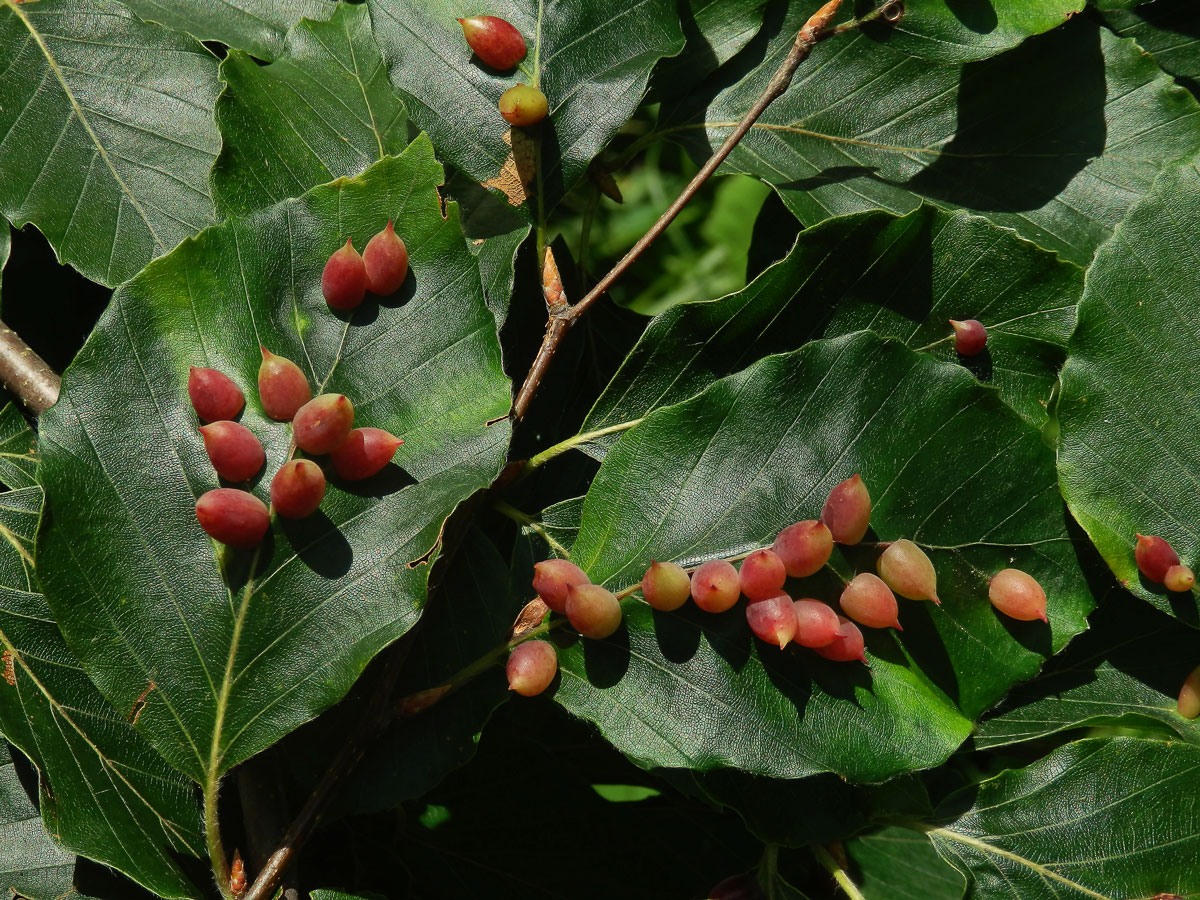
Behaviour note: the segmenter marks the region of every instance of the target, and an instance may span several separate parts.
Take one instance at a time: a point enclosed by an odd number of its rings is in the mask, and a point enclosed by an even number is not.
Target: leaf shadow
[[[585,672],[588,680],[594,686],[600,688],[609,688],[619,683],[629,670],[631,655],[630,639],[627,622],[624,618],[616,632],[603,640],[591,640],[580,638],[583,642]]]
[[[329,579],[338,579],[349,571],[353,561],[353,552],[348,542],[334,523],[321,509],[301,519],[280,519],[281,528],[297,555],[312,571]]]
[[[389,462],[382,470],[369,478],[357,480],[347,480],[333,472],[327,474],[330,484],[343,491],[359,497],[378,499],[395,493],[417,483],[416,479],[408,472],[393,462]]]
[[[988,60],[965,64],[960,76],[956,133],[930,165],[899,186],[946,203],[982,210],[1015,212],[1039,209],[1054,200],[1091,160],[1104,154],[1107,137],[1105,114],[1107,88],[1099,25],[1077,17],[1072,22]]]

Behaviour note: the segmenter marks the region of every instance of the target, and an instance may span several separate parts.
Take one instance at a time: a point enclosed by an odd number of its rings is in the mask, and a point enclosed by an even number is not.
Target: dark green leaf
[[[506,450],[510,386],[502,371],[494,319],[484,303],[479,271],[463,240],[454,204],[443,219],[437,189],[443,178],[428,140],[418,139],[402,155],[379,162],[358,179],[342,180],[251,216],[208,230],[121,289],[65,378],[62,399],[42,418],[40,479],[46,487],[49,520],[39,535],[40,576],[59,625],[97,684],[117,709],[129,709],[149,686],[137,726],[178,769],[206,780],[269,745],[340,698],[375,653],[411,628],[420,614],[442,524],[461,500],[496,477]],[[263,440],[269,463],[253,491],[266,498],[270,477],[289,452],[290,428],[265,418],[254,389],[261,343],[299,363],[317,389],[346,393],[357,406],[356,424],[382,427],[406,439],[390,467],[370,481],[348,486],[334,478],[320,512],[304,520],[277,523],[257,552],[219,551],[195,523],[194,500],[218,483],[200,443],[185,389],[188,364],[212,366],[230,374],[248,395],[242,420]],[[398,296],[368,301],[347,318],[333,315],[321,297],[320,276],[328,255],[348,236],[363,242],[391,217],[409,245],[411,272]]]
[[[1098,254],[1088,274],[1078,325],[1062,375],[1062,397],[1057,411],[1061,429],[1058,459],[1063,493],[1073,512],[1119,580],[1140,597],[1197,625],[1195,594],[1171,594],[1139,575],[1134,558],[1135,533],[1159,535],[1170,541],[1186,564],[1200,564],[1200,494],[1193,488],[1200,476],[1200,448],[1191,436],[1200,425],[1200,406],[1191,385],[1200,354],[1193,323],[1200,290],[1193,273],[1200,248],[1200,170],[1195,162],[1165,172],[1150,195],[1136,207]]]
[[[1127,10],[1112,9],[1104,14],[1104,21],[1120,36],[1134,39],[1142,48],[1149,52],[1163,69],[1195,89],[1200,73],[1200,10],[1192,0],[1156,0]]]
[[[20,410],[10,401],[0,411],[0,483],[11,490],[35,485],[34,472],[37,462],[36,451],[36,437]]]
[[[855,865],[856,881],[866,900],[961,900],[966,888],[964,877],[943,860],[925,835],[902,827],[893,826],[859,837],[845,844],[846,853]]]
[[[339,3],[330,22],[301,21],[289,32],[275,62],[261,67],[247,54],[233,49],[221,65],[220,76],[227,86],[217,102],[216,115],[224,143],[212,173],[214,200],[221,215],[242,214],[298,195],[312,187],[343,176],[353,176],[385,156],[399,154],[407,143],[407,122],[403,107],[393,91],[370,28],[366,7]]]
[[[662,60],[655,69],[652,81],[652,98],[680,95],[694,88],[706,76],[733,57],[748,44],[763,24],[767,0],[678,0],[678,11],[686,43],[679,54]]]
[[[1138,725],[1148,720],[1163,725],[1181,739],[1200,746],[1200,724],[1182,718],[1176,710],[1176,699],[1185,678],[1200,662],[1200,634],[1122,591],[1114,591],[1091,616],[1089,630],[1080,636],[1035,679],[1016,688],[996,712],[978,726],[974,744],[981,749],[1030,740],[1074,728],[1098,725]]]
[[[47,827],[67,849],[117,868],[162,897],[197,898],[202,895],[180,869],[176,855],[202,855],[204,846],[199,813],[190,783],[163,761],[128,722],[137,716],[138,704],[132,704],[128,715],[118,714],[98,692],[64,642],[34,579],[31,553],[42,503],[42,490],[37,486],[0,494],[0,617],[0,642],[3,646],[4,683],[0,683],[0,730],[30,757],[43,778],[42,815]]]
[[[975,375],[996,384],[1003,399],[1031,423],[1041,425],[1075,319],[1075,304],[1082,291],[1083,271],[983,219],[924,206],[901,218],[878,211],[832,220],[802,232],[790,254],[743,290],[713,303],[684,304],[654,320],[584,422],[583,431],[596,430],[643,416],[652,409],[681,401],[703,389],[711,380],[734,372],[767,354],[794,349],[810,338],[843,334],[862,328],[901,339],[909,347],[928,349],[939,359],[958,362],[948,318],[977,318],[989,325],[989,346],[983,355],[965,361]]]
[[[325,20],[337,7],[328,0],[122,0],[140,17],[192,35],[201,40],[215,40],[264,60],[271,60],[284,51],[286,39],[285,32],[303,17]]]
[[[906,536],[927,547],[940,573],[943,605],[903,603],[904,634],[875,632],[868,636],[872,667],[827,663],[797,648],[783,653],[751,638],[740,607],[718,617],[699,612],[653,613],[642,602],[628,601],[625,629],[607,641],[578,641],[561,652],[562,684],[555,697],[573,712],[598,723],[608,739],[642,765],[699,767],[733,766],[781,778],[831,771],[859,781],[877,781],[903,771],[936,765],[958,746],[975,718],[1081,629],[1092,603],[1066,529],[1050,453],[1034,430],[959,366],[941,363],[869,334],[859,333],[765,360],[717,382],[692,400],[656,411],[622,437],[605,458],[584,503],[582,522],[571,556],[596,582],[622,589],[637,582],[652,559],[690,563],[762,547],[787,523],[817,515],[830,487],[859,471],[874,495],[873,528],[883,540]],[[1050,595],[1050,626],[1005,620],[986,601],[988,577],[1009,564],[1025,569],[1040,581]],[[874,553],[866,546],[834,559],[838,572],[872,567]],[[792,589],[832,600],[841,583],[825,577]],[[757,734],[755,741],[732,740],[738,734]]]
[[[500,16],[515,25],[525,37],[529,52],[523,64],[548,98],[550,114],[535,130],[514,129],[512,136],[496,105],[507,87],[532,79],[519,71],[496,73],[474,59],[455,17],[463,14],[461,7],[446,0],[369,0],[373,28],[388,63],[391,79],[403,96],[412,119],[429,134],[446,161],[481,182],[503,178],[502,190],[518,205],[526,198],[518,170],[533,167],[534,142],[541,142],[539,178],[547,212],[584,174],[589,162],[628,119],[642,98],[652,66],[661,58],[676,53],[684,44],[673,0],[642,0],[630,4],[580,3],[559,0],[488,0],[469,11]]]
[[[799,218],[810,225],[830,216],[876,208],[907,213],[923,199],[978,212],[1075,262],[1085,263],[1167,162],[1184,157],[1200,146],[1197,103],[1134,45],[1079,17],[1075,21],[992,59],[963,66],[939,65],[900,54],[864,35],[843,35],[821,43],[800,69],[790,90],[771,106],[726,162],[726,168],[754,174],[772,183]],[[707,157],[750,106],[786,54],[802,12],[782,27],[762,63],[747,75],[735,64],[722,82],[729,84],[704,110],[675,110],[666,121],[688,140],[696,158]]]
[[[17,227],[32,221],[53,245],[60,259],[93,280],[111,286],[126,280],[150,261],[215,220],[207,176],[220,144],[212,114],[218,90],[216,58],[190,38],[138,20],[122,5],[112,0],[44,0],[21,4],[6,0],[0,7],[0,131],[0,211]]]
[[[1194,863],[1200,851],[1200,809],[1194,801],[1195,772],[1200,768],[1200,748],[1190,745],[1122,738],[1083,741],[1062,747],[1043,760],[1025,768],[1008,772],[949,797],[942,811],[954,818],[943,826],[926,829],[938,852],[972,881],[966,896],[972,900],[1028,900],[1035,897],[1076,898],[1147,898],[1166,895],[1195,896],[1200,889],[1200,870]]]
[[[965,62],[982,59],[1015,47],[1027,38],[1060,26],[1073,14],[1083,9],[1086,0],[1020,0],[1016,2],[989,0],[982,2],[955,2],[951,0],[907,0],[903,3],[904,17],[894,26],[877,25],[866,29],[866,33],[894,50],[914,56],[941,62]]]
[[[58,900],[72,891],[76,858],[53,842],[42,823],[36,806],[25,792],[7,745],[0,741],[0,826],[6,837],[0,848],[0,875],[11,894],[35,900]]]

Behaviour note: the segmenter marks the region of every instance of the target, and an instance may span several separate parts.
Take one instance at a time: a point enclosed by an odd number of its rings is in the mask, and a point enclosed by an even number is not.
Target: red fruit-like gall
[[[1195,583],[1195,577],[1193,572],[1189,567],[1181,565],[1174,565],[1168,569],[1164,577],[1164,584],[1168,590],[1175,592],[1186,592],[1191,590]]]
[[[1168,570],[1173,566],[1179,565],[1180,561],[1178,555],[1168,542],[1161,537],[1136,534],[1135,561],[1142,574],[1149,580],[1156,583],[1163,583]]]
[[[795,637],[797,626],[797,619],[792,599],[785,593],[781,593],[777,596],[747,605],[746,610],[747,621],[755,635],[761,639],[782,649]]]
[[[1044,590],[1033,577],[1018,569],[1006,568],[994,575],[989,584],[989,599],[993,606],[1002,613],[1012,618],[1022,621],[1031,621],[1036,620],[1047,621],[1047,600]]]
[[[877,571],[888,587],[901,596],[915,600],[931,600],[940,605],[937,595],[936,572],[928,556],[912,541],[902,539],[891,543],[882,553],[877,563]]]
[[[365,427],[351,430],[346,439],[330,453],[330,458],[339,476],[346,480],[361,480],[376,474],[388,464],[403,441],[383,429]]]
[[[860,624],[874,628],[894,628],[902,630],[898,618],[898,604],[892,591],[880,578],[870,573],[860,573],[846,585],[840,598],[840,605],[845,615]]]
[[[506,666],[506,673],[510,689],[523,696],[536,696],[547,689],[557,673],[557,655],[553,646],[545,641],[529,640],[516,646],[509,656]]]
[[[514,67],[525,57],[527,50],[526,43],[520,32],[511,24],[505,20],[494,16],[475,16],[466,18],[458,18],[468,44],[481,61],[494,69],[506,71]]]
[[[856,625],[844,616],[839,616],[839,626],[837,634],[833,642],[823,647],[813,648],[818,654],[827,659],[841,662],[856,661],[867,662],[864,650],[864,642],[862,634]]]
[[[1188,719],[1195,719],[1200,716],[1200,667],[1192,671],[1183,684],[1177,700],[1177,709],[1180,715]]]
[[[229,481],[238,482],[246,481],[259,472],[265,462],[265,452],[260,442],[250,430],[241,424],[230,421],[217,421],[199,428],[208,456],[219,476]]]
[[[987,338],[987,331],[984,325],[976,319],[960,320],[949,320],[955,332],[955,348],[957,353],[963,356],[972,356],[977,355],[985,349]]]
[[[271,482],[270,495],[273,508],[281,517],[297,519],[305,517],[313,513],[319,506],[323,499],[326,488],[326,479],[320,467],[309,459],[298,459],[285,463],[278,471]]]
[[[227,375],[215,369],[190,367],[187,388],[190,400],[200,419],[205,422],[210,422],[234,419],[243,409],[245,401],[243,393]]]
[[[773,545],[773,550],[783,561],[787,574],[791,577],[804,577],[813,574],[821,569],[829,559],[833,549],[833,537],[828,527],[824,524],[815,520],[807,520],[789,526],[780,532]]]
[[[196,516],[203,530],[216,540],[227,545],[244,548],[253,547],[261,541],[270,526],[270,517],[268,509],[258,498],[247,492],[230,488],[220,488],[205,492],[196,503]]]
[[[829,605],[814,599],[805,598],[795,600],[793,605],[797,618],[797,630],[793,642],[809,648],[825,647],[838,638],[840,625],[839,616]]]
[[[548,115],[548,100],[538,88],[519,83],[505,91],[498,102],[501,114],[510,124],[523,127],[531,126],[543,120]]]
[[[787,575],[783,561],[773,550],[764,548],[752,552],[742,563],[739,573],[741,591],[751,603],[766,600],[777,595],[782,591]]]
[[[304,373],[295,363],[284,357],[273,354],[265,348],[261,347],[263,358],[258,374],[258,386],[261,404],[267,416],[278,421],[290,421],[298,409],[311,399],[311,391]]]
[[[392,221],[390,219],[385,229],[372,237],[366,245],[362,257],[366,274],[366,286],[369,291],[378,296],[387,296],[395,293],[403,282],[408,270],[408,253],[403,240],[395,234]]]
[[[653,608],[663,611],[673,611],[683,605],[690,596],[691,585],[688,573],[680,566],[671,562],[653,562],[645,574],[641,584],[644,600]]]
[[[603,639],[614,633],[621,624],[622,613],[619,601],[613,593],[598,585],[581,584],[572,586],[568,590],[566,604],[566,614],[572,626],[583,636],[594,639]]]
[[[309,454],[327,454],[341,445],[350,434],[354,417],[354,405],[342,394],[324,394],[310,400],[296,412],[293,421],[293,437],[297,447]]]
[[[323,296],[330,307],[337,310],[349,310],[359,306],[364,298],[367,285],[367,274],[363,259],[353,247],[350,238],[346,243],[331,255],[324,268],[321,281]]]
[[[587,575],[576,564],[564,559],[548,559],[535,564],[532,585],[535,591],[551,610],[565,615],[567,595],[570,587],[590,583]]]
[[[868,531],[871,508],[871,499],[867,489],[860,476],[856,474],[832,488],[824,506],[820,521],[827,526],[835,542],[850,545],[859,543]]]
[[[691,576],[691,594],[696,605],[705,612],[718,613],[726,611],[736,603],[740,595],[740,582],[737,570],[726,560],[711,560],[701,565]]]

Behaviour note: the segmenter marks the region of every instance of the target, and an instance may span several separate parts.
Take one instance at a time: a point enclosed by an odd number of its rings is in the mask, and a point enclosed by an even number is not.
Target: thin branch
[[[801,27],[790,51],[766,88],[737,126],[656,222],[591,290],[575,304],[551,315],[542,344],[514,401],[511,417],[515,423],[522,420],[551,362],[567,331],[633,264],[664,231],[722,163],[771,103],[786,91],[797,69],[818,43],[830,34],[827,30],[842,0],[830,0]]]
[[[61,383],[58,376],[43,359],[39,356],[4,322],[0,320],[0,381],[34,413],[39,414],[57,402]]]

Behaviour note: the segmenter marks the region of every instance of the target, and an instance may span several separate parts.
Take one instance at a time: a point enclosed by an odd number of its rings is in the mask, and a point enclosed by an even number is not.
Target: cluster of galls
[[[367,291],[379,296],[389,296],[397,291],[405,279],[408,269],[408,255],[405,243],[394,231],[393,224],[390,220],[385,229],[370,238],[361,256],[353,247],[352,239],[348,238],[346,244],[332,254],[325,265],[322,275],[322,293],[330,308],[341,311],[351,310],[361,305]]]
[[[488,66],[499,71],[509,71],[523,60],[527,51],[526,43],[519,30],[506,20],[493,16],[474,16],[456,19],[462,27],[467,43],[478,58]],[[548,100],[537,87],[519,83],[503,92],[499,99],[498,106],[502,117],[512,125],[528,127],[541,122],[548,113]]]
[[[342,394],[323,394],[313,399],[306,376],[294,362],[271,353],[263,346],[258,378],[259,399],[266,415],[278,421],[291,421],[295,447],[311,455],[328,455],[339,476],[347,481],[365,479],[379,472],[389,462],[402,441],[380,428],[353,428],[354,407]],[[204,493],[196,503],[196,516],[203,530],[222,544],[245,548],[255,547],[268,532],[271,510],[286,518],[303,518],[315,512],[325,496],[326,476],[316,461],[301,458],[285,462],[271,479],[269,508],[250,492],[234,488],[218,488]],[[209,423],[199,428],[209,458],[219,476],[229,482],[246,482],[265,466],[265,449],[250,429],[233,420],[245,406],[245,396],[229,376],[215,369],[191,367],[188,380],[188,394],[200,420]]]
[[[721,613],[731,609],[743,595],[747,598],[746,619],[755,636],[782,649],[791,643],[809,648],[830,661],[867,661],[860,627],[901,629],[896,596],[939,604],[936,573],[930,558],[913,542],[903,539],[886,544],[876,563],[877,574],[863,571],[846,583],[839,599],[840,614],[826,602],[810,598],[795,599],[783,589],[787,579],[813,576],[828,563],[835,543],[853,545],[861,542],[868,530],[872,503],[866,486],[857,474],[832,488],[819,519],[794,523],[781,531],[770,548],[759,548],[745,557],[739,570],[726,560],[708,560],[690,573],[674,562],[653,562],[639,586],[646,603],[659,611],[674,611],[690,599],[704,612]],[[566,615],[572,626],[585,637],[604,638],[616,631],[623,617],[617,595],[590,583],[585,572],[565,559],[550,559],[537,563],[532,587],[552,611]],[[1024,571],[1010,568],[998,572],[989,582],[989,600],[999,612],[1022,621],[1046,620],[1046,595],[1038,582]],[[510,657],[508,671],[510,688],[527,696],[542,692],[552,681],[557,667],[553,646],[537,640],[519,645]]]
[[[1178,554],[1166,540],[1158,536],[1135,534],[1136,542],[1134,550],[1135,561],[1139,570],[1145,578],[1154,583],[1163,584],[1168,590],[1178,593],[1191,591],[1195,583],[1194,572],[1188,567],[1181,564]],[[1177,700],[1177,711],[1186,718],[1194,719],[1200,716],[1200,667],[1196,668],[1184,682]]]

